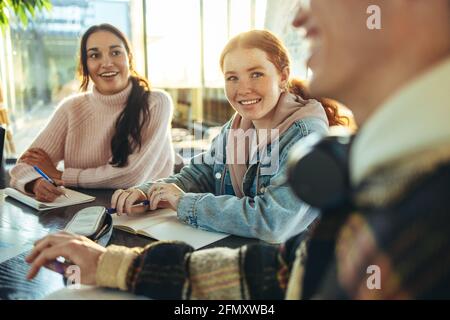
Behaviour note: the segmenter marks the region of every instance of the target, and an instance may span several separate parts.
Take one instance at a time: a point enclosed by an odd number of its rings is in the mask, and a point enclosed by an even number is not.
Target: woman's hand
[[[81,284],[96,285],[96,274],[99,258],[107,249],[84,237],[64,232],[60,232],[45,237],[37,241],[32,251],[25,259],[27,263],[32,264],[26,279],[32,280],[37,274],[41,267],[45,266],[55,271],[55,260],[59,257],[64,257],[66,261],[70,261],[70,265],[75,265],[79,267],[81,272]]]
[[[31,148],[24,153],[19,159],[18,162],[22,162],[28,164],[32,166],[37,166],[51,178],[54,180],[61,180],[62,176],[62,172],[56,169],[56,167],[52,161],[47,153],[43,150],[39,148]]]
[[[150,210],[154,210],[158,208],[170,208],[177,211],[178,206],[180,199],[184,196],[185,192],[179,188],[176,184],[162,183],[156,183],[152,185],[147,194],[147,197],[150,203]]]
[[[40,178],[28,183],[24,188],[29,192],[31,191],[35,196],[36,200],[44,202],[53,202],[55,199],[64,194],[64,191],[59,188],[55,187],[54,185],[42,178]],[[54,182],[58,185],[62,185],[62,181],[55,179]]]
[[[117,215],[128,214],[135,214],[142,213],[144,207],[136,208],[132,208],[133,204],[147,200],[145,193],[138,189],[133,188],[128,190],[119,189],[115,191],[112,197],[111,202],[111,208],[115,208]]]

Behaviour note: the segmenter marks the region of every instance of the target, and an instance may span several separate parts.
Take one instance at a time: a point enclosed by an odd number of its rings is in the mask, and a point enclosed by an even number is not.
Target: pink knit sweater
[[[170,126],[173,110],[173,104],[169,95],[163,91],[152,91],[150,98],[150,118],[149,122],[142,132],[142,149],[136,151],[128,157],[128,165],[121,168],[111,166],[109,162],[112,157],[110,143],[115,130],[115,122],[124,107],[132,88],[131,84],[121,92],[113,95],[102,95],[94,87],[93,91],[72,96],[62,101],[48,124],[40,133],[29,148],[40,148],[47,152],[54,163],[64,160],[64,170],[62,177],[65,186],[71,187],[94,188],[127,188],[144,182],[166,177],[173,173],[174,155],[170,132]],[[40,177],[30,165],[20,163],[11,169],[11,186],[24,192],[24,188],[27,183]]]

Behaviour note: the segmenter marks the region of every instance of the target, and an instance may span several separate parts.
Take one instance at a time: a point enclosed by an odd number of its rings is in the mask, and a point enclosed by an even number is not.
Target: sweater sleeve
[[[128,157],[128,165],[124,167],[117,167],[107,164],[94,168],[81,169],[79,168],[65,168],[62,178],[66,186],[73,186],[87,188],[127,188],[135,185],[141,180],[143,176],[156,176],[164,170],[162,169],[169,168],[164,171],[171,173],[174,165],[174,153],[170,136],[170,126],[173,110],[173,104],[169,94],[158,91],[156,91],[151,94],[152,106],[150,116],[150,120],[142,138],[142,147],[137,151]]]
[[[278,246],[263,244],[254,244],[235,249],[225,248],[215,248],[196,251],[186,243],[163,241],[153,243],[142,249],[110,246],[100,258],[96,274],[97,285],[102,286],[117,288],[156,299],[282,299],[287,291],[289,282],[298,282],[299,286],[302,279],[289,279],[298,257],[295,253],[306,238],[307,234],[301,234],[291,239],[283,245]]]
[[[68,109],[74,102],[74,98],[70,98],[63,101],[57,108],[48,124],[45,127],[31,144],[28,149],[33,148],[39,148],[45,151],[55,165],[64,158],[64,151],[65,141],[68,130],[69,121],[68,120]],[[25,184],[41,177],[30,165],[23,163],[18,163],[10,170],[11,181],[10,186],[24,192],[25,192]]]

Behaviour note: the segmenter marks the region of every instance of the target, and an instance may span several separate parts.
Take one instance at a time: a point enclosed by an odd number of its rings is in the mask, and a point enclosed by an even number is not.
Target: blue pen
[[[39,167],[35,166],[32,167],[47,181],[56,187],[58,187],[55,182],[42,171]],[[64,193],[64,195],[67,199],[68,198],[67,194]]]
[[[132,207],[141,206],[141,205],[145,206],[150,204],[149,200],[145,200],[143,201],[138,203],[132,206]],[[108,208],[107,211],[108,214],[111,214],[116,213],[116,208]]]

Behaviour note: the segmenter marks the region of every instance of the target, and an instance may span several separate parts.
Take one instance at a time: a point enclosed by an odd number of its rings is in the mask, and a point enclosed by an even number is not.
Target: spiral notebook
[[[7,188],[4,190],[4,194],[40,211],[79,204],[94,201],[95,197],[85,194],[69,189],[65,188],[64,190],[68,197],[61,196],[56,199],[52,202],[42,202],[37,200],[33,197],[29,195],[23,193],[15,189],[11,188]]]
[[[129,216],[125,215],[117,216],[116,214],[112,215],[114,228],[122,230],[127,232],[144,236],[158,240],[175,240],[182,241],[197,249],[205,246],[229,236],[229,234],[214,232],[198,229],[183,223],[178,220],[176,212],[170,209],[159,209],[157,210],[145,213],[138,216]]]

